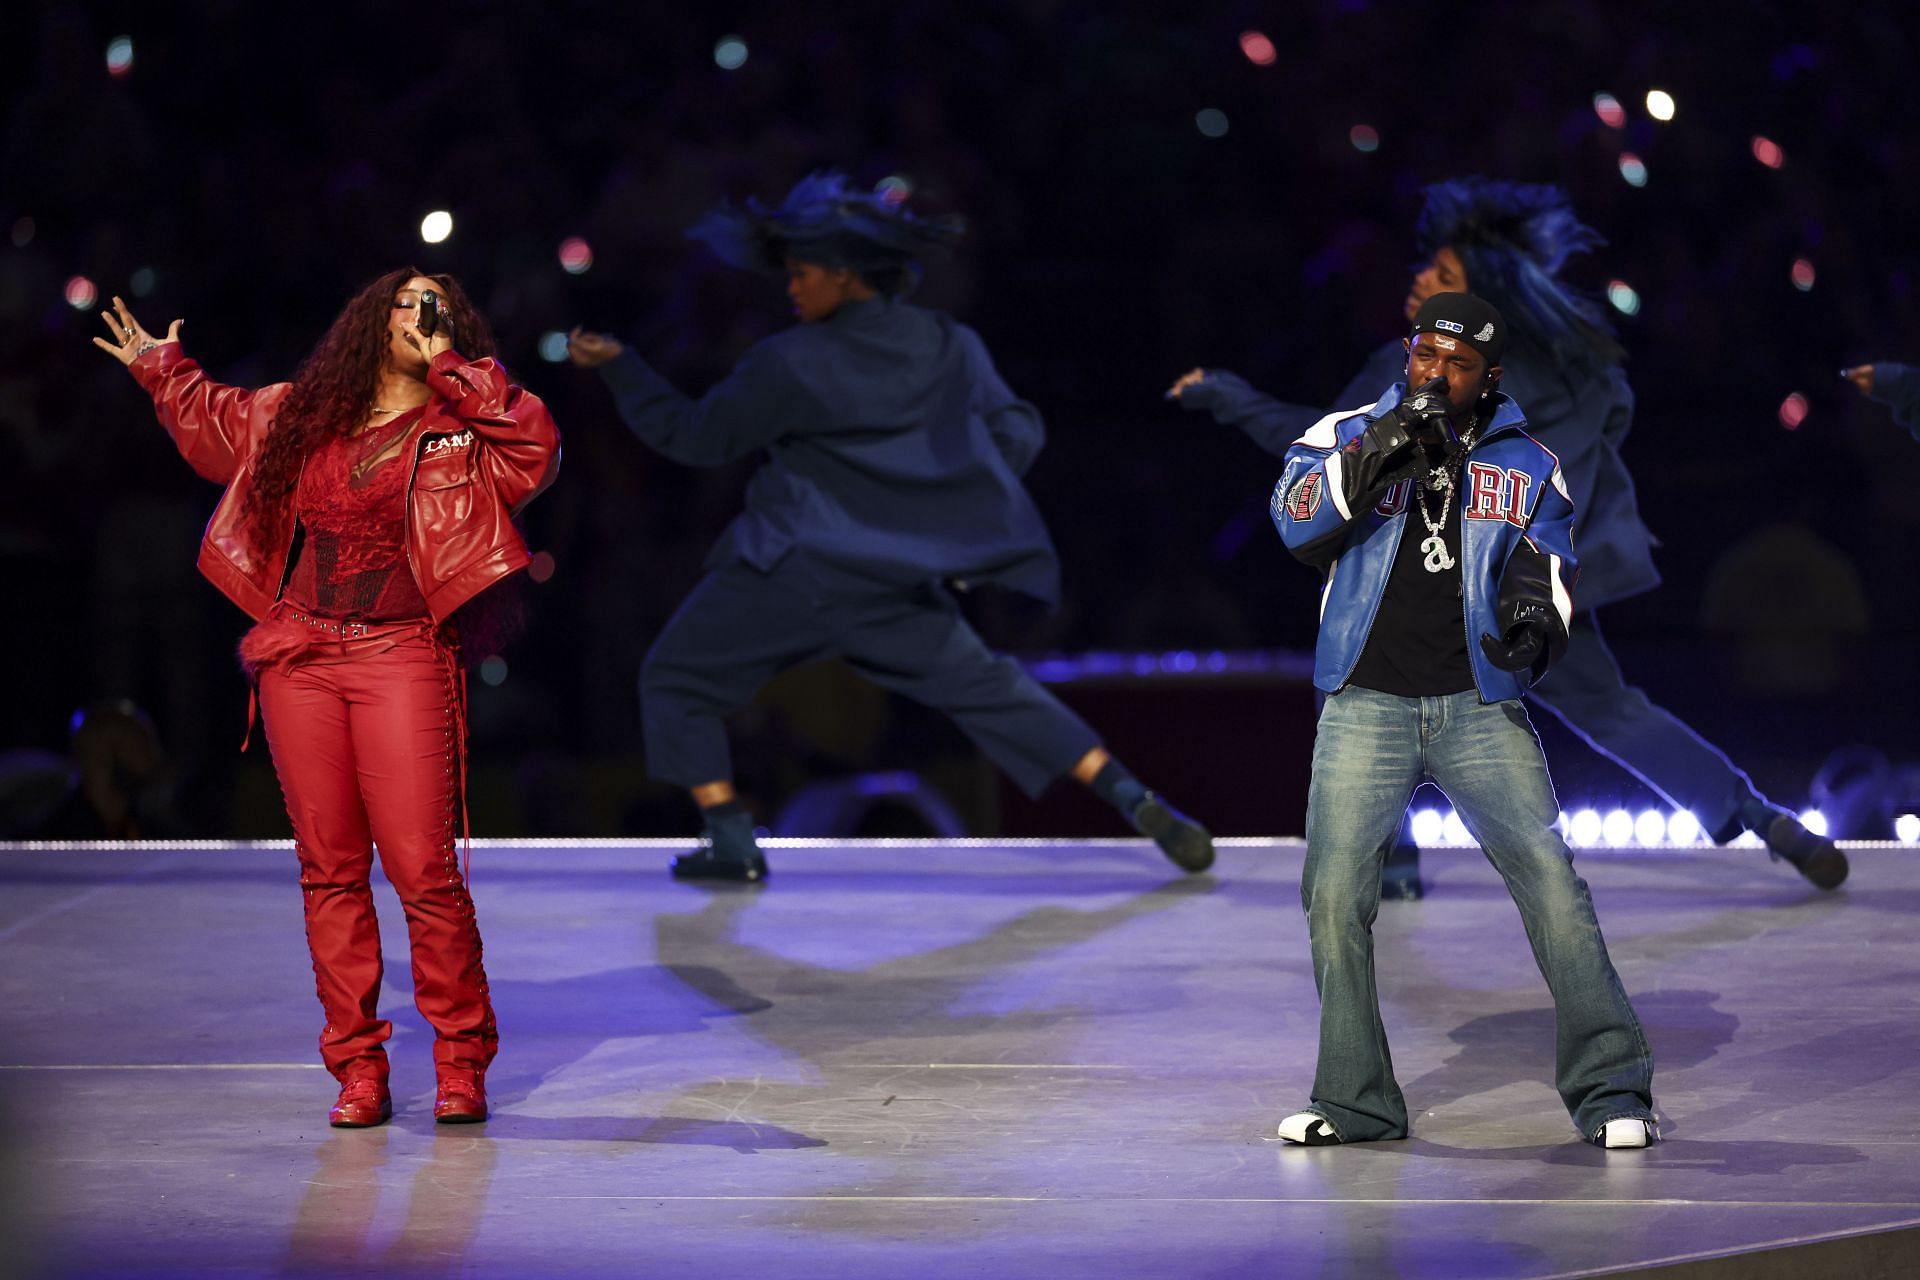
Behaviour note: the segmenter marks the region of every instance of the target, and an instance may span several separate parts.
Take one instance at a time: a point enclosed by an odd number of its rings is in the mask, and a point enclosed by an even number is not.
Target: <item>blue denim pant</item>
[[[965,619],[951,595],[931,584],[918,588],[891,587],[821,563],[796,550],[767,573],[735,560],[707,573],[654,642],[641,672],[641,711],[649,775],[659,780],[689,787],[734,777],[724,722],[775,675],[805,662],[837,658],[876,684],[944,713],[1029,796],[1037,796],[1100,743],[1099,735],[1012,659],[990,650]]]
[[[1590,1137],[1608,1120],[1625,1117],[1652,1119],[1652,1053],[1605,948],[1587,886],[1573,871],[1570,851],[1553,827],[1558,809],[1538,739],[1517,700],[1483,704],[1476,691],[1414,699],[1351,686],[1325,700],[1318,723],[1308,810],[1308,851],[1302,886],[1321,1012],[1318,1064],[1309,1111],[1326,1118],[1344,1142],[1402,1138],[1409,1132],[1406,1105],[1394,1077],[1376,989],[1372,927],[1377,914],[1383,853],[1416,785],[1431,780],[1445,792],[1514,897],[1556,1010],[1556,1086],[1580,1133]]]

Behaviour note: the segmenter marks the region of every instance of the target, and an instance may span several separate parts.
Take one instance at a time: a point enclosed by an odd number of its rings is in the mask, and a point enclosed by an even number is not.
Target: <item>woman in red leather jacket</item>
[[[336,1127],[376,1126],[391,1116],[386,1050],[392,1024],[377,1015],[383,962],[369,880],[374,847],[403,904],[410,936],[416,1005],[435,1032],[436,1120],[453,1123],[485,1120],[484,1074],[498,1045],[474,911],[456,855],[455,822],[463,804],[464,706],[453,613],[530,560],[511,516],[552,481],[560,459],[557,431],[542,401],[507,380],[485,322],[453,279],[404,268],[373,281],[346,306],[291,381],[252,391],[213,383],[179,346],[180,320],[156,340],[117,297],[105,316],[112,340],[96,338],[152,396],[160,420],[195,471],[225,486],[198,554],[201,571],[258,623],[241,643],[241,661],[255,681],[269,744],[295,834],[310,949],[325,1019],[320,1054],[342,1089],[328,1119]]]

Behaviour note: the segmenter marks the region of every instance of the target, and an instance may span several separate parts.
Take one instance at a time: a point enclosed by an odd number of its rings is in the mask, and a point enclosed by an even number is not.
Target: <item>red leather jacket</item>
[[[407,555],[434,622],[438,623],[491,584],[526,566],[531,557],[510,517],[550,484],[557,472],[560,454],[558,431],[541,400],[508,381],[504,369],[492,358],[470,362],[451,350],[433,358],[426,378],[433,395],[411,433],[413,468],[408,494]],[[207,526],[197,564],[206,577],[250,616],[260,620],[272,609],[286,581],[294,513],[290,502],[271,555],[256,554],[240,528],[240,511],[265,435],[291,383],[250,390],[213,383],[176,342],[161,345],[129,366],[185,459],[201,476],[227,486]]]

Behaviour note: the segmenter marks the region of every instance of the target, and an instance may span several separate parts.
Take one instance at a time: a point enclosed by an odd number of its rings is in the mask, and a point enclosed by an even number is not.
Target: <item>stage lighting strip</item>
[[[1059,847],[1089,848],[1107,846],[1130,848],[1151,844],[1141,837],[1086,838],[762,837],[763,847],[781,849],[993,848],[1024,849]],[[292,851],[292,839],[242,840],[168,840],[32,841],[0,841],[0,852],[51,852]],[[696,843],[694,836],[621,838],[477,837],[470,842],[477,849],[679,850]],[[1639,844],[1575,846],[1578,856],[1630,852],[1706,850],[1731,847],[1695,842],[1688,844]],[[1304,838],[1297,836],[1215,837],[1215,846],[1227,848],[1304,848]],[[1919,845],[1893,840],[1840,840],[1836,845],[1845,850],[1915,850]],[[1478,849],[1478,845],[1470,841],[1422,845],[1423,849]]]

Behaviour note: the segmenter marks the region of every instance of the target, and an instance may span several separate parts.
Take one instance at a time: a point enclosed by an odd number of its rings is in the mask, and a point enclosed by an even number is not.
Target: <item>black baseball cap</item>
[[[1499,365],[1508,341],[1508,328],[1503,316],[1492,304],[1477,296],[1468,293],[1449,292],[1432,294],[1420,307],[1413,320],[1412,334],[1430,332],[1451,336],[1465,342],[1483,356],[1490,367]]]

